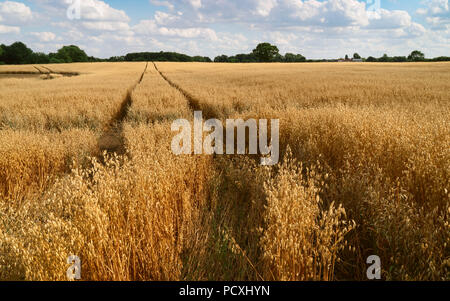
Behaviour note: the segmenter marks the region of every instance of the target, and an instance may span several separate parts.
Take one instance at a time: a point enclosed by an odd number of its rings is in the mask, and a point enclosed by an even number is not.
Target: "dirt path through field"
[[[119,109],[108,124],[106,129],[103,134],[98,141],[98,146],[101,157],[105,151],[109,154],[115,153],[119,155],[123,155],[126,153],[125,140],[123,136],[123,123],[133,102],[133,98],[132,94],[135,89],[142,81],[144,77],[148,67],[148,61],[144,70],[138,81],[131,87],[128,90],[123,101],[122,102]]]
[[[171,80],[163,73],[159,70],[155,62],[153,62],[153,64],[156,70],[163,79],[172,87],[176,89],[187,99],[189,107],[190,107],[192,111],[202,111],[203,115],[206,119],[212,119],[218,117],[216,110],[207,104],[203,103],[188,92],[175,83]]]
[[[21,79],[26,78],[33,78],[41,76],[48,73],[46,73],[44,72],[38,68],[34,66],[33,66],[36,71],[0,71],[0,78],[17,78]]]
[[[220,237],[217,226],[224,224],[223,216],[227,216],[230,220],[228,221],[230,228],[239,228],[241,224],[235,221],[233,217],[241,215],[242,207],[237,203],[233,203],[227,207],[219,205],[213,196],[208,196],[206,202],[208,206],[202,209],[201,214],[197,217],[199,224],[205,225],[198,230],[198,235],[207,239],[210,237]],[[228,117],[226,114],[214,108],[209,104],[193,96],[169,78],[162,72],[158,69],[157,65],[153,62],[156,70],[160,75],[169,85],[177,90],[184,96],[192,112],[201,110],[205,119],[219,119]],[[256,278],[264,280],[250,258],[256,258],[254,250],[258,250],[253,245],[242,242],[242,245],[235,244],[239,249],[238,251],[243,257],[249,266],[249,270],[253,270]],[[223,177],[222,168],[223,170],[223,160],[217,160],[219,155],[213,154],[209,169],[217,171],[217,176],[211,185],[216,185],[223,182],[230,181],[236,183],[241,179],[228,180]],[[228,249],[216,255],[216,250],[211,250],[211,256],[220,256],[226,263],[236,256],[236,251],[232,251]],[[191,261],[186,255],[182,260],[183,269],[182,280],[191,272]],[[211,238],[209,243],[216,245],[222,243],[219,238]],[[176,229],[178,229],[183,223],[183,216],[180,215]],[[196,250],[188,248],[182,252],[196,254]],[[177,231],[175,234],[175,240],[178,246],[180,237]],[[258,156],[247,155],[255,160],[261,160]],[[235,140],[234,145],[237,145],[237,134],[235,131]],[[248,203],[252,201],[249,196]],[[208,264],[205,261],[200,264]],[[224,137],[226,134],[224,128]],[[250,257],[246,254],[252,254]],[[179,204],[180,208],[184,207]],[[234,236],[239,238],[239,235]]]
[[[32,67],[34,68],[41,74],[48,74],[51,72],[43,72],[42,70],[35,66]]]
[[[48,79],[52,79],[60,77],[68,77],[77,76],[81,74],[77,72],[60,72],[54,71],[49,68],[42,66],[38,67],[33,65],[32,67],[37,71],[6,71],[0,72],[0,76],[4,77],[5,78],[24,78],[39,77],[44,80]]]
[[[40,67],[43,68],[47,70],[48,72],[48,74],[58,74],[64,76],[70,77],[71,76],[77,76],[81,74],[78,72],[65,72],[55,71],[47,67],[43,66]]]

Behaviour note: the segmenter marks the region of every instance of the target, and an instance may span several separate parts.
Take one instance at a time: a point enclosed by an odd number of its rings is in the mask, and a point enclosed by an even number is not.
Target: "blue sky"
[[[189,54],[214,57],[221,54],[249,53],[259,42],[274,42],[282,52],[300,53],[309,58],[335,58],[359,52],[362,56],[405,55],[416,49],[422,50],[429,57],[450,55],[450,21],[449,0],[342,0],[131,0],[127,1],[113,0],[22,0],[6,1],[0,0],[0,43],[9,44],[20,40],[36,51],[49,52],[69,44],[80,45],[90,56],[107,57],[137,51],[175,51]]]

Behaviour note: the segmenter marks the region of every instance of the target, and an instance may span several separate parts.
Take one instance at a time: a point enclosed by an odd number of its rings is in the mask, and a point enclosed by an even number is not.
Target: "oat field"
[[[137,63],[89,63],[36,66],[0,66],[0,280],[67,280],[67,256],[78,255],[82,263],[82,280],[301,280],[366,280],[367,258],[374,254],[381,258],[383,280],[450,280],[450,63],[313,63],[293,64]],[[171,149],[173,121],[181,118],[192,120],[195,111],[202,111],[205,118],[228,119],[280,119],[280,164],[270,167],[260,166],[252,155],[174,155]]]

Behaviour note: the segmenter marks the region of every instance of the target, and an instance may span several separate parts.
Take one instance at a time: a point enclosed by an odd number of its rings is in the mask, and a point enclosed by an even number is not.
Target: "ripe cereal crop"
[[[137,62],[133,63],[94,63],[26,66],[0,66],[0,280],[66,280],[67,258],[74,253],[82,259],[82,280],[270,280],[281,281],[324,280],[366,280],[367,257],[376,254],[381,258],[383,280],[450,280],[450,63],[361,64],[355,63],[230,64]],[[228,119],[278,119],[280,123],[280,163],[274,166],[260,166],[254,155],[174,155],[170,147],[175,134],[170,125],[177,119],[193,120],[194,111],[202,111],[205,118],[224,122]],[[48,74],[61,75],[45,79]]]

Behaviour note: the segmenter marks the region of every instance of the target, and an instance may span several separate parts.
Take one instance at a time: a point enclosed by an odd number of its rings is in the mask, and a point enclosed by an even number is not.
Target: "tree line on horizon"
[[[307,62],[335,62],[339,59],[323,59],[315,60],[307,59],[301,54],[286,53],[285,55],[281,55],[277,46],[266,43],[260,43],[251,53],[245,54],[239,54],[232,56],[222,55],[215,57],[213,61],[209,57],[199,56],[191,56],[175,52],[151,52],[129,53],[123,56],[114,56],[107,59],[102,59],[89,56],[79,47],[74,45],[64,46],[55,52],[47,54],[40,52],[35,52],[31,49],[21,42],[16,42],[8,46],[0,44],[0,64],[50,64],[84,62],[124,62],[147,61],[195,62],[209,62],[234,63],[282,62],[284,63]],[[357,52],[353,56],[354,59],[360,59],[366,62],[401,62],[450,61],[450,57],[444,56],[431,59],[427,59],[422,52],[415,50],[408,56],[397,56],[391,57],[386,54],[379,58],[372,57],[362,58]],[[344,59],[350,60],[347,54]]]
[[[91,56],[89,56],[82,50],[78,47],[73,45],[63,47],[56,52],[47,54],[40,52],[35,52],[31,49],[21,42],[16,42],[8,46],[4,45],[0,45],[0,64],[56,64],[61,63],[84,62],[96,62],[101,60]]]

